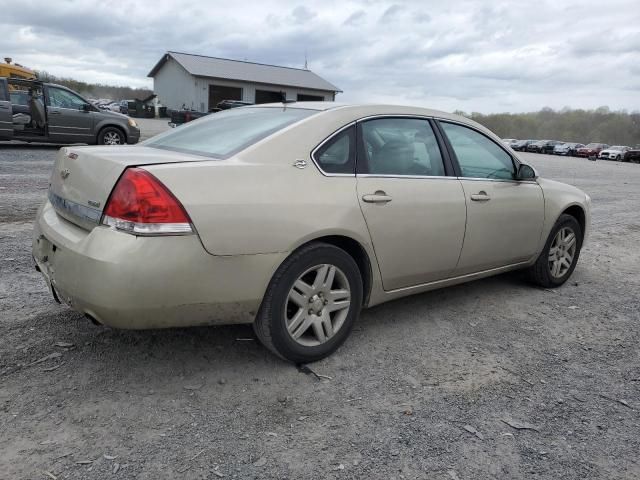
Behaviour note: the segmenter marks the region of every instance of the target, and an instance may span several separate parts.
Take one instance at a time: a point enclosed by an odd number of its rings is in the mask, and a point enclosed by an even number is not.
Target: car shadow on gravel
[[[68,310],[37,315],[29,321],[29,328],[39,332],[38,354],[32,348],[27,356],[17,352],[13,363],[26,365],[52,352],[57,341],[74,345],[59,360],[73,364],[91,376],[92,371],[104,373],[105,366],[110,371],[118,372],[121,381],[134,385],[141,372],[146,376],[156,376],[166,378],[187,377],[204,372],[227,371],[267,371],[271,368],[293,367],[293,365],[276,357],[258,342],[250,325],[209,326],[138,331],[132,330],[120,330],[94,325],[81,314]],[[348,356],[363,349],[371,342],[382,343],[380,339],[393,333],[410,339],[416,322],[431,322],[433,318],[444,318],[454,324],[458,319],[452,307],[459,307],[467,298],[482,299],[498,292],[513,291],[517,296],[519,291],[526,292],[530,287],[523,281],[521,273],[516,272],[404,298],[365,310],[355,327],[355,335],[335,354]]]
[[[489,302],[497,296],[506,293],[523,292],[524,296],[528,290],[541,290],[528,282],[522,271],[514,271],[487,278],[477,280],[466,283],[434,290],[405,297],[378,305],[364,311],[364,317],[368,328],[378,323],[385,323],[394,316],[394,312],[402,312],[410,315],[412,311],[435,310],[452,307],[459,306],[471,297],[480,302]]]

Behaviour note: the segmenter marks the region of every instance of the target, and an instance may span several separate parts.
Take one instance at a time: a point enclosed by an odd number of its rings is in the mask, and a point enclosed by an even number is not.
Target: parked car
[[[626,162],[639,163],[640,163],[640,145],[636,145],[635,148],[628,150],[625,154],[622,161]]]
[[[513,145],[518,142],[520,141],[516,139],[502,139],[502,142],[506,145],[511,147]]]
[[[223,100],[218,103],[216,107],[217,111],[222,110],[226,110],[231,108],[235,108],[245,106],[251,105],[253,104],[249,102],[245,102],[237,100]]]
[[[536,153],[541,153],[542,149],[549,141],[550,140],[538,140],[540,141],[535,141],[527,145],[526,150],[527,152]]]
[[[598,143],[591,143],[583,147],[577,149],[576,154],[579,157],[597,157],[602,150],[610,147],[606,144]]]
[[[28,142],[61,143],[80,143],[118,145],[127,143],[134,144],[139,141],[140,131],[134,120],[119,113],[100,110],[74,91],[62,86],[35,80],[26,80],[11,78],[0,78],[0,140],[22,140]],[[9,96],[10,85],[13,88]]]
[[[547,154],[553,154],[553,153],[555,146],[563,144],[562,143],[562,142],[554,140],[549,140],[544,143],[539,149],[538,153]]]
[[[532,143],[536,141],[534,140],[518,140],[511,145],[511,148],[516,151],[526,151],[527,146]]]
[[[171,127],[174,128],[181,125],[203,117],[211,114],[197,111],[183,109],[181,110],[172,110],[170,113],[170,120],[167,124]]]
[[[598,158],[601,159],[620,161],[623,159],[625,153],[631,149],[627,146],[611,146],[599,152]]]
[[[517,269],[526,269],[532,281],[547,288],[561,286],[574,271],[590,221],[590,198],[578,188],[541,178],[493,133],[465,117],[419,108],[372,105],[336,105],[331,102],[306,103],[302,106],[275,104],[230,109],[200,119],[131,147],[66,147],[59,150],[50,182],[48,199],[36,216],[32,256],[55,297],[100,323],[119,328],[135,329],[240,322],[253,323],[257,338],[273,352],[293,362],[316,361],[335,351],[345,340],[362,309],[397,298]]]
[[[212,113],[215,113],[224,110],[252,105],[251,103],[237,100],[222,100],[217,105],[217,106],[206,113],[187,109],[175,110],[170,112],[170,117],[169,126],[173,128],[197,119]]]
[[[120,113],[127,115],[128,115],[129,111],[128,105],[130,104],[128,103],[134,101],[132,100],[121,100],[119,103],[119,108]]]
[[[580,143],[575,143],[567,142],[565,143],[561,143],[555,146],[553,150],[553,155],[575,156],[578,148],[584,147],[584,145]]]

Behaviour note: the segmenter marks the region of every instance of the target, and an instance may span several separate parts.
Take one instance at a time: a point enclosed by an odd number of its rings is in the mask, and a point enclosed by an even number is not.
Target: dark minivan
[[[28,142],[38,142],[62,144],[71,143],[81,143],[106,145],[133,144],[137,143],[140,137],[140,131],[135,121],[127,116],[114,112],[99,110],[74,91],[62,86],[39,81],[0,77],[0,140],[20,140]]]

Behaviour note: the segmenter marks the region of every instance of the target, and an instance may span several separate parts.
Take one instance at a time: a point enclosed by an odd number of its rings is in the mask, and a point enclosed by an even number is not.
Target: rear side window
[[[361,123],[362,135],[363,160],[366,165],[366,173],[374,175],[407,176],[445,176],[445,171],[443,161],[436,138],[428,121],[423,119],[403,118],[382,118],[365,121]]]
[[[463,177],[473,178],[504,179],[513,180],[515,173],[515,167],[510,155],[497,144],[482,134],[472,129],[456,124],[441,122],[442,127],[453,149],[461,170]]]
[[[313,155],[314,158],[321,170],[326,173],[337,174],[355,174],[355,125],[343,130],[331,138],[320,147]]]
[[[211,114],[198,120],[186,124],[164,134],[158,136],[144,143],[145,146],[224,159],[242,150],[274,133],[317,112],[313,110],[290,108],[255,107],[247,108],[241,107]]]

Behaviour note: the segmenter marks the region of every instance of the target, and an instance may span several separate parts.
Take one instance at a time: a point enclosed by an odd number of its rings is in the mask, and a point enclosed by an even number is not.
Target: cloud
[[[465,0],[442,2],[427,0],[311,0],[286,4],[277,0],[248,1],[234,8],[206,0],[193,0],[178,7],[170,0],[128,2],[124,0],[109,1],[24,0],[5,4],[0,19],[0,53],[33,68],[82,80],[134,86],[153,86],[146,75],[167,49],[297,67],[303,67],[306,50],[310,69],[345,90],[337,100],[414,104],[452,111],[456,109],[485,112],[538,110],[541,106],[587,108],[609,105],[613,109],[640,110],[640,34],[640,13],[635,0],[542,0],[537,2]]]
[[[366,16],[366,12],[363,10],[359,10],[349,15],[349,17],[342,23],[345,25],[361,25],[364,21]]]

